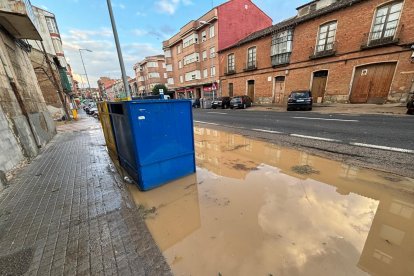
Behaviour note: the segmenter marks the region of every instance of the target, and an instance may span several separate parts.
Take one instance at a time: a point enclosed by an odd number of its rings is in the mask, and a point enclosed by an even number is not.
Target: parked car
[[[246,109],[244,108],[251,107],[252,105],[252,101],[250,97],[245,95],[241,96],[237,96],[232,98],[230,102],[230,107],[231,109],[236,108],[241,108]]]
[[[287,111],[300,109],[307,110],[312,110],[313,100],[311,91],[307,90],[303,90],[301,91],[294,91],[290,93],[287,104]]]
[[[200,108],[201,106],[200,99],[198,98],[194,99],[192,99],[192,107],[195,108]]]
[[[413,115],[414,113],[414,91],[413,93],[412,91],[411,96],[408,101],[406,106],[407,108],[407,114]]]
[[[230,103],[231,99],[230,97],[220,97],[212,101],[211,106],[213,109],[220,108],[226,109],[226,108],[230,107]]]

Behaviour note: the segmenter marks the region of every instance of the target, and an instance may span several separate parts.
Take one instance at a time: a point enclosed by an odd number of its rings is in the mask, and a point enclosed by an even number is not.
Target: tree
[[[156,84],[153,88],[152,92],[154,95],[158,95],[160,94],[159,89],[163,89],[164,94],[168,91],[167,87],[163,84]]]

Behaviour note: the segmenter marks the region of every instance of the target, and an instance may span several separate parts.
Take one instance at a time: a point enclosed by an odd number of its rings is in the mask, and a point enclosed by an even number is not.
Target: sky
[[[32,5],[42,8],[55,14],[63,45],[65,55],[75,74],[75,78],[80,80],[80,75],[84,74],[78,48],[87,48],[93,52],[82,52],[91,87],[97,87],[97,81],[101,75],[113,78],[121,78],[121,73],[112,32],[106,0],[31,0]],[[180,28],[190,21],[198,19],[213,7],[226,2],[225,0],[112,0],[112,4],[127,74],[134,78],[133,65],[150,55],[163,54],[162,47],[162,42],[178,32]],[[254,3],[273,19],[273,24],[297,14],[295,8],[311,0],[253,0]],[[82,77],[84,84],[79,87],[86,87],[86,78]]]

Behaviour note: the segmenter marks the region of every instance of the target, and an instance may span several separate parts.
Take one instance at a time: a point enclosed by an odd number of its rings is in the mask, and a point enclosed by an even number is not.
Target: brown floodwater
[[[136,203],[145,216],[145,222],[175,275],[368,275],[414,275],[414,180],[326,159],[295,150],[229,133],[195,126],[195,138],[197,173],[147,192],[141,192],[133,185],[128,186]]]

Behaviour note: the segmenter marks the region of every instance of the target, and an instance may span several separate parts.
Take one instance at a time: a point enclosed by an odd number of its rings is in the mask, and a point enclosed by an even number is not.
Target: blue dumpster
[[[194,173],[196,168],[195,163],[192,109],[191,101],[183,100],[137,100],[113,103],[109,104],[120,164],[136,182],[141,190],[148,190],[184,176]]]

